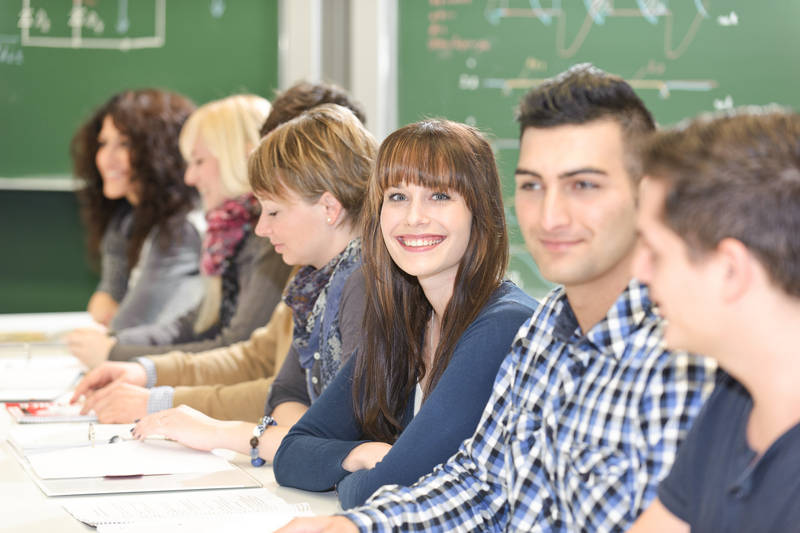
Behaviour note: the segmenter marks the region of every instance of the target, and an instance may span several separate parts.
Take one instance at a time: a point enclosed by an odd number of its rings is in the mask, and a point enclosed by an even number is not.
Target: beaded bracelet
[[[251,464],[256,467],[264,466],[265,460],[258,456],[258,449],[259,439],[262,435],[268,426],[276,426],[277,422],[271,416],[267,415],[262,417],[258,425],[254,428],[252,437],[249,442],[251,447],[250,453],[251,459]]]

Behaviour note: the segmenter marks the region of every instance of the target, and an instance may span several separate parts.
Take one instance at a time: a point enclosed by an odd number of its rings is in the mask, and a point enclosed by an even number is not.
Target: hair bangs
[[[417,125],[416,130],[421,130],[424,126],[427,131],[422,132],[409,129],[398,130],[396,138],[385,142],[378,157],[376,168],[377,182],[381,191],[404,184],[421,186],[432,190],[454,191],[463,196],[468,192],[467,184],[470,180],[461,167],[459,159],[454,157],[447,141],[438,136],[437,124],[426,121]]]

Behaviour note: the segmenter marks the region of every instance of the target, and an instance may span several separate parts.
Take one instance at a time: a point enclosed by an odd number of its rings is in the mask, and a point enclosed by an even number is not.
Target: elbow
[[[338,483],[336,488],[339,501],[343,510],[346,510],[363,505],[367,499],[374,491],[367,489],[362,480],[367,471],[357,471],[346,476]]]
[[[282,486],[301,488],[296,486],[292,473],[297,471],[291,465],[292,461],[291,452],[287,445],[288,435],[282,439],[273,459],[273,471],[276,482]]]

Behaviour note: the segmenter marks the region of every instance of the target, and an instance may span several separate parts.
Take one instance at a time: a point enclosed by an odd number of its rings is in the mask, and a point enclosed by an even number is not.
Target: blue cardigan
[[[409,398],[403,422],[404,429],[390,451],[374,468],[351,473],[342,468],[341,463],[355,447],[366,441],[354,414],[351,389],[354,358],[349,360],[320,397],[284,438],[274,459],[274,475],[279,484],[314,491],[325,491],[337,486],[340,503],[344,509],[360,505],[379,487],[386,484],[410,485],[456,452],[461,442],[473,434],[492,389],[496,373],[509,350],[513,339],[522,323],[531,316],[537,303],[511,282],[505,281],[492,295],[490,299],[459,340],[447,368],[416,416],[413,415],[414,397]]]

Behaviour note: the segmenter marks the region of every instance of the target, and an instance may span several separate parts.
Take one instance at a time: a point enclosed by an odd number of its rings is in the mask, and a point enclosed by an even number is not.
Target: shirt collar
[[[618,297],[602,320],[593,326],[586,334],[582,334],[580,327],[563,289],[558,287],[560,293],[557,297],[561,306],[554,324],[553,335],[559,340],[569,343],[578,343],[584,340],[594,345],[599,351],[610,354],[619,359],[623,356],[629,336],[639,329],[648,318],[656,318],[647,287],[636,279],[632,279],[625,289]]]

